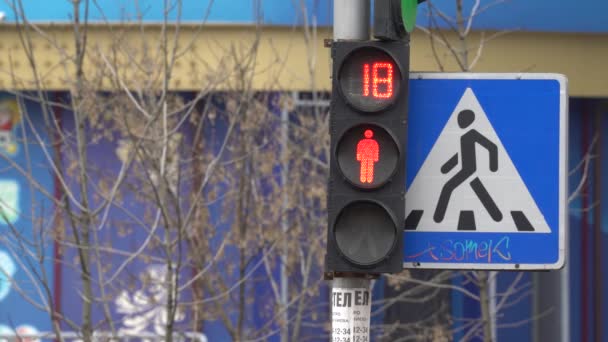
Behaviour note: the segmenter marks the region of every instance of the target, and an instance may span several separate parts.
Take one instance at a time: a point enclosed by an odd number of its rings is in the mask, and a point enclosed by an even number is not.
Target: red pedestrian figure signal
[[[373,137],[373,130],[368,129],[364,131],[364,138],[360,140],[357,145],[356,156],[357,159],[360,163],[360,181],[363,183],[372,183],[374,176],[374,163],[379,161],[379,146],[377,142]]]

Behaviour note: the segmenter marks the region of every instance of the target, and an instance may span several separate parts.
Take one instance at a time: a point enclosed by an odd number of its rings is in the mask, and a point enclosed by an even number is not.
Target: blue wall
[[[557,1],[553,0],[510,0],[495,6],[487,7],[497,1],[489,0],[482,0],[479,9],[487,9],[480,12],[473,24],[475,29],[574,32],[608,32],[608,21],[604,18],[608,10],[608,1],[598,0]],[[323,26],[331,26],[333,0],[301,0],[295,1],[273,0],[182,0],[181,21],[200,22],[205,18],[212,22],[252,24],[260,17],[265,24],[276,25],[291,25],[303,23],[303,3],[311,22],[313,16],[317,24]],[[141,14],[144,21],[163,21],[163,1],[153,0],[140,0],[137,7],[134,0],[99,0],[90,4],[90,19],[96,21],[111,21],[134,20]],[[73,16],[70,2],[63,0],[29,0],[24,2],[24,10],[30,21],[67,21]],[[432,5],[449,16],[454,17],[456,0],[434,0]],[[419,13],[418,22],[421,26],[428,26],[429,5],[423,4]],[[7,19],[13,21],[15,16],[9,2],[0,2],[0,11],[7,12]],[[464,0],[465,10],[470,13],[474,0]],[[168,17],[174,20],[178,17],[177,6]],[[438,24],[443,27],[449,26],[439,19]]]
[[[604,132],[608,132],[608,113],[606,113],[605,101],[585,99],[571,100],[570,113],[570,169],[575,170],[587,152],[591,151],[593,157],[590,162],[586,180],[581,187],[584,165],[570,175],[570,192],[576,188],[581,189],[570,204],[569,250],[570,294],[571,340],[584,342],[595,341],[595,331],[598,326],[602,335],[599,341],[608,342],[608,328],[605,324],[608,311],[608,297],[605,293],[608,286],[608,264],[605,251],[608,245],[608,208],[607,204],[608,184],[605,171],[608,166],[608,140]],[[596,231],[599,227],[600,258],[595,257]],[[594,292],[598,286],[602,297],[598,299]],[[602,317],[596,317],[594,311],[599,308]],[[602,133],[599,139],[594,142],[594,137],[597,132]],[[596,225],[596,215],[599,210],[599,224]],[[596,163],[599,163],[599,173],[596,173]]]
[[[38,284],[38,279],[44,279],[51,288],[54,281],[53,259],[54,247],[53,239],[42,229],[54,221],[52,200],[44,195],[40,189],[44,189],[51,197],[53,193],[54,181],[43,146],[52,154],[53,149],[45,132],[40,106],[32,101],[18,101],[13,95],[4,92],[0,94],[0,136],[5,138],[0,140],[0,202],[0,233],[0,334],[7,334],[15,330],[21,333],[31,333],[50,330],[49,295]],[[9,112],[13,117],[12,124],[8,125],[4,119]],[[28,174],[36,181],[40,188],[32,187]],[[34,138],[37,133],[41,140]]]

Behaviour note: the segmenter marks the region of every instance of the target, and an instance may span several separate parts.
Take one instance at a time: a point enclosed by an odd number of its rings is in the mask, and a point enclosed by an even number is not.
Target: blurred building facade
[[[605,250],[608,246],[608,203],[602,198],[608,195],[608,181],[603,177],[608,169],[608,139],[602,133],[608,131],[608,23],[604,18],[608,4],[601,0],[587,0],[559,3],[549,0],[481,1],[464,46],[469,52],[467,65],[474,63],[473,72],[539,72],[562,73],[568,77],[569,107],[569,185],[572,196],[569,204],[568,257],[566,269],[558,272],[525,274],[532,286],[524,290],[527,294],[496,319],[497,341],[608,341],[608,328],[604,323],[608,317],[608,263]],[[258,92],[291,92],[296,105],[328,107],[331,61],[323,40],[331,38],[333,9],[331,0],[278,1],[236,0],[231,1],[185,0],[168,14],[164,14],[161,2],[116,0],[90,7],[90,43],[93,48],[111,51],[115,31],[121,30],[125,46],[134,45],[141,40],[153,42],[157,37],[164,21],[181,28],[177,45],[184,48],[183,56],[176,64],[169,88],[186,96],[200,89],[206,70],[226,68],[230,61],[218,57],[217,51],[234,50],[241,54],[253,41],[259,41],[258,56],[252,65],[256,74],[252,85]],[[41,37],[33,42],[34,51],[43,69],[33,74],[23,49],[20,32],[15,23],[31,22],[51,34],[58,46],[67,49],[74,48],[70,20],[74,13],[68,1],[44,1],[23,1],[23,7],[13,8],[7,4],[0,4],[0,11],[7,13],[0,27],[0,88],[27,91],[38,81],[53,96],[62,97],[66,91],[60,54],[49,53],[56,48]],[[422,5],[419,14],[419,29],[413,32],[411,69],[417,71],[460,71],[463,67],[457,63],[450,48],[431,39],[428,30],[435,30],[451,41],[460,41],[449,18],[456,20],[456,1],[433,1],[434,6]],[[50,320],[32,309],[19,309],[21,300],[0,274],[0,331],[13,327],[43,331],[51,330]],[[9,91],[0,100],[0,147],[9,155],[19,156],[20,147],[11,137],[21,121]],[[54,291],[67,312],[80,297],[70,295],[67,287],[74,276],[59,264],[44,265],[53,279]],[[458,292],[449,293],[450,311],[454,317],[478,317],[478,307]],[[29,199],[19,195],[19,181],[0,180],[2,198],[25,204]],[[210,322],[204,330],[211,341],[224,340],[227,336],[220,323]],[[392,323],[413,314],[404,306],[376,319]],[[19,269],[7,251],[0,250],[0,261],[4,270],[12,275]],[[516,275],[512,273],[500,273],[495,291],[504,292]],[[129,308],[135,299],[126,293],[115,305]],[[46,174],[34,175],[52,190],[54,181]],[[464,335],[458,331],[463,321],[453,321],[455,341]],[[476,1],[465,1],[464,14],[471,14]],[[160,276],[157,268],[139,270],[151,277]],[[57,253],[57,247],[48,246],[48,253]]]

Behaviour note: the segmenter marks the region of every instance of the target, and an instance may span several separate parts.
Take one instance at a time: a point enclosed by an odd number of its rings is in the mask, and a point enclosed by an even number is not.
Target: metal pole
[[[289,281],[286,267],[288,250],[288,240],[287,236],[288,224],[288,218],[287,211],[289,207],[289,195],[286,186],[289,173],[288,146],[289,112],[286,105],[281,108],[281,159],[282,165],[281,178],[281,182],[283,189],[283,195],[282,202],[283,213],[281,219],[281,227],[284,239],[283,250],[281,258],[280,271],[281,282],[280,287],[280,300],[284,311],[282,315],[281,330],[281,342],[289,342],[289,310],[287,309],[288,303],[288,293]]]
[[[339,277],[333,277],[331,299],[332,305],[331,318],[332,320],[331,341],[358,341],[365,342],[370,341],[370,336],[371,297],[370,279],[363,274],[352,274]]]
[[[490,317],[491,341],[497,341],[496,309],[497,304],[496,300],[497,290],[497,280],[498,272],[494,271],[489,271],[489,299],[490,311],[489,309]]]
[[[363,274],[333,274],[331,299],[332,341],[369,341],[371,301],[371,293],[370,289],[371,279]],[[360,41],[370,39],[370,13],[371,9],[370,0],[334,0],[334,13],[333,40],[356,40]]]
[[[371,9],[370,0],[334,0],[334,21],[333,32],[334,40],[368,40],[370,36],[370,13]]]
[[[560,300],[560,323],[561,341],[566,342],[571,341],[570,337],[570,326],[571,322],[570,315],[570,271],[569,273],[570,264],[568,260],[567,260],[564,267],[560,272],[560,293],[561,291]]]

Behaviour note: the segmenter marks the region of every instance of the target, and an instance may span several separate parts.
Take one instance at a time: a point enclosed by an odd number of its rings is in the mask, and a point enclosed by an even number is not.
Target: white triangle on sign
[[[413,181],[406,194],[406,230],[418,231],[469,232],[502,232],[549,233],[551,230],[535,202],[472,90],[467,88]],[[474,146],[475,171],[471,176],[469,171],[462,173],[466,178],[455,187],[449,198],[443,219],[434,218],[440,196],[445,184],[462,170],[461,136],[474,129],[497,147],[498,168],[494,173],[490,169],[490,151],[476,140]],[[494,219],[489,213],[487,196],[484,205],[477,194],[480,188],[479,182],[485,190],[500,212],[500,217],[494,214]],[[459,113],[464,110],[471,110],[474,114],[474,122],[462,129],[458,122]],[[457,153],[457,163],[446,173],[442,173],[442,167]],[[471,184],[477,178],[475,189]]]

